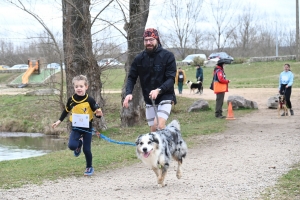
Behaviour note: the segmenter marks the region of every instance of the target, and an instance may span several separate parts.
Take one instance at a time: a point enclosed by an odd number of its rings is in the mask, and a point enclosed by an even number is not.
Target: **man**
[[[201,81],[202,85],[203,83],[203,70],[199,64],[197,64],[196,67],[196,79],[197,81]],[[195,94],[197,94],[201,91],[197,91],[197,93]]]
[[[159,129],[164,129],[167,120],[171,111],[172,103],[176,104],[176,99],[174,89],[174,84],[176,73],[176,63],[174,54],[162,48],[157,30],[153,28],[147,28],[143,35],[145,50],[137,55],[131,65],[126,86],[126,96],[123,103],[123,107],[128,108],[129,106],[129,101],[133,99],[132,92],[137,79],[139,76],[143,95],[146,106],[146,117],[151,133]],[[158,117],[158,125],[157,127],[156,110]],[[153,101],[154,101],[156,108],[153,107]]]
[[[199,64],[197,64],[196,67],[196,79],[197,81],[201,81],[203,84],[203,70]]]
[[[213,77],[214,75],[212,86],[211,86],[214,91],[214,92],[216,95],[215,118],[224,118],[226,117],[222,115],[222,108],[224,100],[225,94],[225,92],[228,92],[228,84],[230,81],[231,80],[227,80],[226,77],[224,70],[225,61],[224,59],[220,59],[219,61],[218,59],[217,65],[214,70]]]

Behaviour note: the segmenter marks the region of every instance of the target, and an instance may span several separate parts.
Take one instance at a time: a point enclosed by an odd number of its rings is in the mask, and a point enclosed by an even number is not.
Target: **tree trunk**
[[[125,24],[125,29],[127,33],[128,49],[128,54],[127,61],[125,65],[125,69],[126,75],[121,95],[122,99],[121,103],[123,103],[126,94],[125,92],[125,88],[130,67],[130,66],[134,59],[136,55],[142,51],[144,47],[142,36],[145,29],[149,11],[149,6],[150,0],[130,0],[129,10],[130,18],[130,22],[127,24]],[[138,80],[134,88],[133,93],[133,99],[130,103],[128,108],[122,108],[120,114],[122,126],[133,126],[139,124],[145,120],[145,104],[143,98],[142,91],[139,80]]]
[[[87,76],[89,83],[89,87],[87,91],[88,95],[94,98],[97,103],[103,108],[104,103],[103,99],[101,95],[102,84],[100,78],[101,73],[96,60],[93,54],[92,47],[90,4],[90,0],[73,0],[71,5],[69,0],[62,0],[63,10],[63,41],[65,60],[66,79],[67,91],[67,96],[69,97],[73,95],[74,93],[72,82],[73,77],[81,74]],[[106,129],[106,125],[102,116],[102,119],[94,118],[94,125],[96,129]]]

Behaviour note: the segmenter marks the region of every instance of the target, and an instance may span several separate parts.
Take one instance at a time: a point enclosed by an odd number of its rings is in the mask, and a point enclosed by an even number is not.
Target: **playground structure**
[[[27,85],[29,81],[29,77],[34,73],[35,74],[40,74],[40,61],[38,60],[28,60],[28,68],[24,74],[23,73],[22,80],[22,85]]]
[[[9,83],[6,85],[9,87],[16,87],[21,88],[34,86],[46,84],[44,83],[51,77],[57,73],[61,71],[61,69],[59,68],[53,69],[51,68],[49,69],[45,66],[41,64],[40,60],[34,59],[29,59],[28,62],[28,69],[23,73],[19,76]],[[15,70],[17,71],[15,72],[21,72],[19,71]]]

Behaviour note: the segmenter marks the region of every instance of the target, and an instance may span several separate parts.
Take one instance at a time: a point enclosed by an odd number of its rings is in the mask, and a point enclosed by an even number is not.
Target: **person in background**
[[[183,70],[179,67],[177,71],[175,79],[175,83],[178,87],[179,94],[182,94],[183,86],[183,85],[186,81],[186,75],[184,70]]]
[[[201,81],[203,84],[203,70],[201,66],[197,64],[196,67],[196,79],[197,81]]]
[[[292,72],[291,73],[290,65],[288,64],[284,64],[284,71],[280,73],[279,80],[279,92],[280,94],[285,96],[286,101],[286,105],[289,110],[290,108],[290,114],[293,115],[294,115],[294,111],[292,109],[292,105],[290,99],[291,94],[292,92],[292,88],[294,76]],[[284,116],[284,112],[283,114],[280,116]]]
[[[86,92],[88,88],[88,82],[87,77],[83,75],[80,75],[73,78],[72,82],[75,92],[73,96],[68,99],[65,109],[62,113],[60,117],[56,122],[52,124],[52,127],[55,128],[62,122],[69,112],[71,112],[70,120],[72,123],[72,130],[69,137],[69,141],[68,145],[69,149],[74,151],[74,156],[77,157],[81,154],[81,149],[83,145],[83,151],[85,155],[86,163],[86,169],[84,173],[85,176],[91,176],[95,170],[92,166],[92,155],[91,151],[92,131],[92,123],[94,114],[100,118],[103,114],[101,110],[98,105],[93,98],[89,96]]]
[[[197,81],[201,81],[203,85],[203,71],[202,67],[198,64],[196,66],[196,79]],[[196,94],[200,93],[199,92],[198,90]]]
[[[228,85],[230,81],[231,80],[227,80],[226,77],[224,70],[225,61],[224,59],[220,59],[219,61],[218,59],[217,65],[214,70],[213,75],[213,79],[212,84],[210,89],[213,89],[215,94],[216,94],[216,98],[215,115],[216,118],[224,118],[226,117],[222,115],[222,108],[224,100],[225,94],[225,92],[228,92]],[[219,84],[215,85],[214,86],[214,82],[216,82]]]
[[[143,37],[145,50],[138,54],[135,58],[130,68],[126,85],[126,96],[123,102],[123,107],[128,108],[129,104],[133,97],[132,92],[137,79],[139,78],[145,103],[146,103],[146,119],[150,127],[150,131],[154,132],[158,129],[164,129],[167,120],[171,112],[172,104],[176,104],[176,98],[174,90],[174,86],[176,73],[176,61],[173,53],[167,50],[162,48],[157,30],[153,28],[149,28],[144,31]],[[158,119],[155,118],[157,113]]]

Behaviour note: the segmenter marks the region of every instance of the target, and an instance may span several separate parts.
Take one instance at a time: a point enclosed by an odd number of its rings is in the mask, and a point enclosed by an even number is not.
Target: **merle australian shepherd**
[[[194,95],[195,93],[198,94],[196,93],[202,94],[203,92],[203,86],[201,81],[197,81],[196,83],[191,82],[193,81],[188,80],[186,83],[189,89],[190,89],[190,94],[193,90]]]
[[[187,146],[181,135],[179,121],[173,120],[166,128],[158,131],[145,134],[139,136],[136,140],[136,152],[137,156],[145,165],[149,167],[156,173],[158,186],[166,186],[164,180],[172,158],[178,163],[177,171],[176,175],[179,180],[182,175],[181,168],[182,162],[185,157],[187,153]]]

